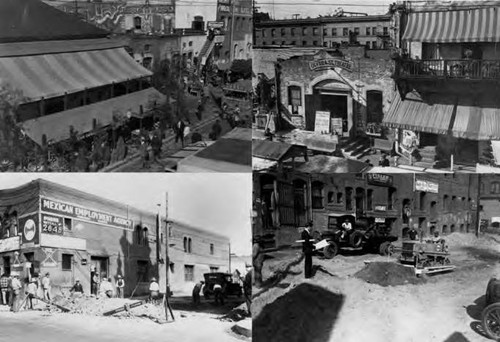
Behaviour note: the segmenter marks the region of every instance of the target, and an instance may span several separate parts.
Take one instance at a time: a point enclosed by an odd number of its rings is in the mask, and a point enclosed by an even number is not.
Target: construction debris
[[[354,276],[369,283],[376,284],[383,286],[395,286],[411,284],[419,284],[425,282],[424,279],[416,277],[413,268],[407,267],[403,265],[392,262],[371,262],[364,267],[361,271],[357,272]]]

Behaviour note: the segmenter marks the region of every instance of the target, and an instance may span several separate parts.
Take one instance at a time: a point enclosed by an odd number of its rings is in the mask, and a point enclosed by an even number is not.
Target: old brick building
[[[388,49],[390,46],[390,41],[391,34],[390,27],[391,15],[366,15],[354,16],[338,15],[340,16],[300,19],[292,19],[261,21],[255,24],[255,46],[259,47],[272,45],[276,45],[287,46],[285,45],[335,48],[343,45],[347,45],[355,43],[365,46],[369,49]]]
[[[496,174],[480,174],[480,182],[481,186],[480,191],[480,217],[483,227],[494,226],[492,227],[499,228],[500,226],[500,175]]]
[[[126,281],[125,295],[130,295],[134,289],[136,294],[147,293],[151,276],[159,277],[161,285],[165,284],[165,272],[166,242],[169,246],[169,273],[171,290],[176,294],[189,292],[195,282],[201,280],[204,273],[215,271],[229,271],[229,238],[175,221],[170,222],[166,225],[164,219],[159,220],[156,214],[136,209],[132,207],[64,186],[39,179],[17,188],[0,190],[1,231],[0,236],[0,268],[7,273],[14,267],[27,267],[24,276],[50,272],[54,288],[68,288],[79,278],[86,294],[90,292],[90,281],[92,272],[109,277],[115,282],[118,275],[122,275]]]
[[[348,214],[390,227],[392,234],[400,238],[406,238],[409,227],[415,227],[427,236],[437,231],[445,235],[454,232],[471,232],[475,230],[475,211],[477,200],[477,175],[425,174],[381,174],[373,173],[359,174],[303,173],[286,171],[280,173],[274,172],[254,173],[254,235],[267,236],[274,239],[277,246],[293,244],[299,235],[300,229],[311,219],[314,223],[314,229],[319,231],[332,229],[338,216]]]

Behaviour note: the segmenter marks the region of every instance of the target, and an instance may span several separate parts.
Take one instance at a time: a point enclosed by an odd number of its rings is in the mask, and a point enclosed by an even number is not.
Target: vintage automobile
[[[485,307],[482,312],[482,325],[484,330],[489,337],[495,340],[500,340],[500,281],[493,277],[488,283],[486,292],[485,301]]]
[[[210,298],[214,293],[213,289],[214,285],[218,283],[222,286],[223,291],[223,295],[226,297],[230,295],[234,295],[240,297],[243,293],[241,285],[237,282],[233,282],[233,278],[232,274],[228,273],[216,272],[211,273],[205,273],[204,276],[205,281],[205,285],[203,289],[203,294],[206,299]]]
[[[442,238],[439,242],[410,240],[402,242],[401,253],[399,259],[400,263],[411,264],[416,267],[426,267],[442,265],[449,265],[450,263],[448,247],[445,242]]]
[[[329,244],[320,251],[326,259],[330,259],[336,256],[341,249],[360,250],[366,252],[374,252],[383,255],[392,254],[393,247],[392,242],[396,241],[398,237],[391,235],[391,228],[386,225],[373,222],[373,219],[367,218],[361,218],[357,219],[352,215],[329,215],[329,229],[321,232],[314,232],[313,237],[317,240],[321,240],[325,239]],[[353,229],[348,233],[342,234],[341,224],[347,220],[351,222]]]

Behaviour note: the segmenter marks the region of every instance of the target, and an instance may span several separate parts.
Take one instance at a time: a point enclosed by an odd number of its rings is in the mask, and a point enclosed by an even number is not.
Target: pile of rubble
[[[376,284],[383,286],[395,286],[411,284],[419,284],[425,282],[424,278],[416,278],[413,268],[407,267],[403,265],[391,262],[371,262],[364,268],[356,273],[354,276],[369,283]]]

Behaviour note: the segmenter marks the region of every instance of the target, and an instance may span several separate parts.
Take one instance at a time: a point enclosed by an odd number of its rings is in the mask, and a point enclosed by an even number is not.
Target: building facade
[[[169,268],[170,288],[174,295],[187,292],[205,273],[217,270],[227,271],[229,264],[229,240],[225,237],[177,222],[169,222],[168,229],[163,218],[159,220],[157,215],[77,190],[39,179],[17,188],[0,190],[1,229],[0,250],[1,271],[9,273],[13,268],[24,268],[24,276],[35,276],[50,272],[54,288],[70,288],[78,278],[83,285],[85,293],[90,293],[91,277],[94,272],[102,276],[111,277],[114,284],[119,274],[126,280],[125,295],[148,293],[150,277],[157,277],[164,290],[165,278],[166,246],[168,242],[170,263]]]
[[[391,47],[391,38],[392,32],[390,23],[391,19],[391,15],[373,15],[347,16],[342,14],[334,17],[324,17],[309,19],[293,19],[261,21],[255,24],[255,45],[258,47],[273,45],[287,46],[286,45],[315,47],[336,48],[344,45],[357,44],[365,46],[369,49],[387,49]]]
[[[500,40],[499,12],[500,2],[496,1],[488,2],[471,1],[458,3],[451,7],[447,4],[439,2],[423,4],[406,3],[393,6],[394,21],[399,40],[394,41],[399,53],[394,55],[395,65],[394,77],[398,90],[397,96],[384,121],[386,126],[393,128],[398,141],[398,151],[407,156],[415,152],[432,155],[431,165],[438,167],[457,165],[477,170],[478,164],[497,165],[497,145],[491,142],[500,139],[500,106],[496,92],[500,78],[500,56],[496,46]]]
[[[477,175],[425,174],[379,174],[375,173],[355,174],[297,173],[289,172],[270,172],[254,173],[254,234],[274,239],[276,246],[293,245],[299,235],[301,229],[309,220],[313,220],[314,230],[321,231],[335,228],[336,218],[342,215],[352,215],[357,219],[363,218],[372,223],[385,225],[393,235],[401,239],[407,238],[408,230],[412,227],[417,228],[426,237],[437,231],[444,235],[455,232],[474,232],[476,228],[475,218],[477,199]]]
[[[496,228],[500,228],[500,176],[493,174],[481,174],[480,179],[481,188],[480,191],[480,215],[481,223],[482,227],[487,227],[491,226]]]

